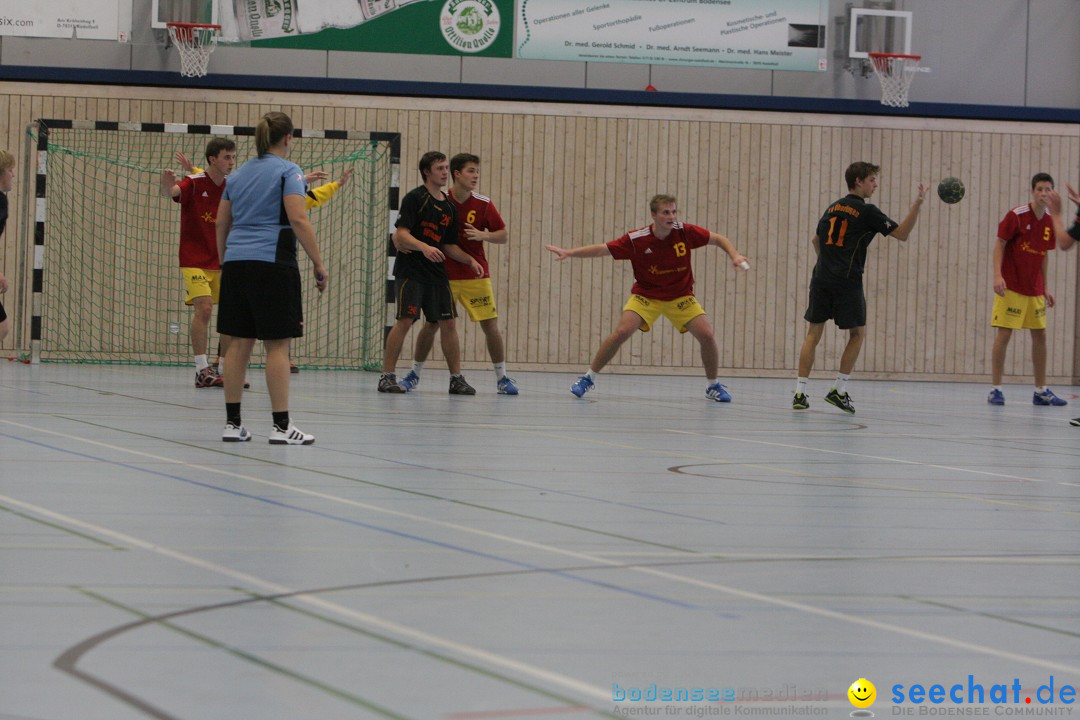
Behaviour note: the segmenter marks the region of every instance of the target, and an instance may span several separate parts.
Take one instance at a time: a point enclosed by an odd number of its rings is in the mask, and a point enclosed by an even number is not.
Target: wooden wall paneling
[[[859,118],[801,116],[797,122],[764,113],[682,110],[660,113],[612,108],[436,102],[418,98],[348,98],[255,93],[239,104],[226,91],[58,86],[47,96],[30,84],[8,83],[0,97],[0,117],[8,118],[7,145],[18,155],[20,190],[33,172],[24,166],[25,124],[36,117],[254,125],[265,110],[284,109],[302,126],[403,132],[403,191],[420,183],[415,168],[420,153],[437,146],[452,154],[468,144],[485,158],[482,192],[492,195],[511,226],[511,245],[489,248],[510,362],[579,372],[616,321],[632,279],[625,262],[579,260],[557,264],[541,248],[546,242],[571,246],[602,242],[649,221],[647,201],[657,191],[677,194],[683,218],[730,236],[755,265],[752,274],[732,273],[716,249],[697,253],[694,264],[699,296],[713,320],[724,367],[740,372],[788,374],[794,370],[805,327],[801,317],[814,256],[808,242],[823,206],[844,193],[842,171],[854,159],[870,159],[885,167],[879,204],[895,219],[903,219],[918,181],[928,182],[930,195],[908,244],[884,240],[872,252],[867,280],[873,326],[857,372],[881,376],[981,379],[989,374],[991,258],[997,223],[1007,210],[1027,200],[1031,174],[1042,170],[1074,183],[1080,142],[1076,127],[883,117],[870,124]],[[1050,317],[1049,373],[1056,379],[1077,374],[1077,253],[1051,255],[1048,279],[1059,300]],[[653,333],[635,336],[612,364],[612,370],[698,372],[697,344],[661,322]],[[1006,366],[1007,382],[1030,382],[1030,342],[1027,333],[1016,333]],[[847,336],[830,327],[817,354],[818,373],[831,376]],[[949,173],[964,179],[968,193],[963,203],[946,207],[933,195],[937,181]],[[12,223],[0,248],[0,265],[10,277],[28,260],[16,261],[22,226]],[[463,349],[469,363],[487,365],[486,348],[477,327],[463,319]],[[29,319],[16,318],[23,337]],[[528,154],[515,146],[531,142]]]

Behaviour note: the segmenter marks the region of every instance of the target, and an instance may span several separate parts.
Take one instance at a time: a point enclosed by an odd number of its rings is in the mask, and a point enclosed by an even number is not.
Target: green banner
[[[374,3],[369,0],[368,4],[381,6],[380,13],[353,27],[341,29],[329,28],[314,33],[252,41],[250,46],[304,49],[443,55],[466,55],[492,57],[512,57],[514,0],[430,0],[397,6],[392,0]]]

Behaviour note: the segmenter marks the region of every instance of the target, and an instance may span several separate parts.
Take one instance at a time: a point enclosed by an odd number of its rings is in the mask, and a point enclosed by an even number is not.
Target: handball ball
[[[954,204],[962,200],[965,194],[965,188],[962,182],[956,177],[947,177],[939,183],[937,191],[939,196],[942,201],[948,204]]]

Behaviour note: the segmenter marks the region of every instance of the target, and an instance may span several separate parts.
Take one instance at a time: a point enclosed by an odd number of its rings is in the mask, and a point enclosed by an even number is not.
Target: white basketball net
[[[180,53],[181,67],[181,75],[185,77],[201,77],[207,74],[209,58],[216,47],[219,33],[221,27],[212,25],[199,26],[169,25],[168,29],[171,38]]]
[[[871,55],[870,60],[875,74],[881,83],[882,91],[882,105],[894,107],[905,107],[909,105],[908,94],[913,78],[920,69],[921,56],[881,55]]]

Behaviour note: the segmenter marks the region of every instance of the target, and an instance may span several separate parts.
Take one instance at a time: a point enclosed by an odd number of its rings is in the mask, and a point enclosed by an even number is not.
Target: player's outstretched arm
[[[174,159],[184,170],[187,173],[197,172],[198,170],[187,156],[181,151],[174,152]]]
[[[732,242],[729,238],[714,232],[710,232],[710,244],[720,247],[725,252],[729,255],[733,267],[738,268],[744,264],[749,265],[747,258],[737,251]]]
[[[567,249],[551,245],[545,245],[545,249],[555,254],[557,262],[573,257],[585,257],[587,258],[609,256],[610,252],[606,244],[601,243],[582,247]]]
[[[1063,202],[1060,195],[1056,190],[1051,190],[1048,194],[1046,200],[1046,208],[1051,218],[1058,247],[1063,250],[1068,250],[1072,245],[1074,241],[1069,236],[1066,230],[1064,222],[1061,216]]]
[[[165,169],[162,173],[159,179],[159,188],[160,194],[164,197],[174,198],[180,195],[181,191],[177,183],[176,173],[170,169]]]
[[[1069,198],[1075,203],[1080,204],[1080,193],[1070,185],[1067,182],[1065,186],[1068,193]]]
[[[1077,241],[1077,236],[1080,236],[1080,218],[1076,221],[1072,230],[1066,230],[1065,223],[1062,217],[1062,208],[1063,204],[1060,194],[1052,189],[1047,198],[1047,210],[1050,214],[1054,228],[1058,248],[1064,251],[1070,250]],[[1073,197],[1077,192],[1066,184],[1071,199],[1080,202],[1080,196]]]
[[[890,234],[890,236],[903,241],[907,240],[917,220],[925,196],[926,188],[924,184],[920,183],[917,189],[917,195],[908,213],[900,223]]]

